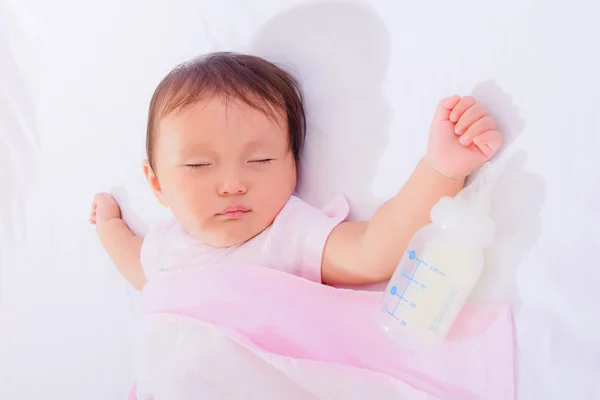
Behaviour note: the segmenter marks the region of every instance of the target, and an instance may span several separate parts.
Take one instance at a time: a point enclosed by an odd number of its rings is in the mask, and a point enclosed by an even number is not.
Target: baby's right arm
[[[142,290],[146,282],[146,278],[140,260],[140,254],[143,238],[134,234],[128,227],[121,217],[120,207],[112,196],[107,193],[101,193],[94,197],[90,219],[90,223],[95,224],[97,233],[104,248],[122,276],[134,287],[139,290]]]

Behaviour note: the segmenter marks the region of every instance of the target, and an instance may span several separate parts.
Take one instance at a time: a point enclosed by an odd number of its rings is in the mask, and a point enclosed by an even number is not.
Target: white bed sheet
[[[257,0],[224,0],[38,1],[3,0],[0,9],[0,399],[123,399],[132,379],[132,351],[139,313],[139,295],[127,287],[110,263],[87,220],[92,196],[98,190],[112,190],[124,205],[126,217],[140,233],[167,213],[155,204],[141,177],[147,104],[157,82],[175,64],[196,55],[215,50],[250,51],[292,67],[301,78],[306,95],[310,126],[300,194],[318,206],[340,191],[350,198],[356,218],[368,217],[376,206],[399,188],[426,147],[429,120],[438,98],[452,93],[475,94],[499,120],[507,136],[507,146],[496,162],[506,168],[494,193],[493,215],[498,219],[499,238],[489,253],[489,266],[472,298],[509,301],[514,305],[517,337],[517,383],[519,399],[600,398],[600,320],[596,306],[600,301],[599,237],[600,165],[597,155],[600,144],[600,61],[597,49],[599,5],[542,0],[397,2],[372,0],[367,3]]]

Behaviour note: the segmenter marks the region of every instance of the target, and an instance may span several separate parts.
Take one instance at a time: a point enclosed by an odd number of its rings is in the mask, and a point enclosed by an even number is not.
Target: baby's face
[[[227,105],[217,96],[165,117],[160,123],[154,150],[156,173],[160,187],[159,199],[170,208],[178,221],[193,237],[209,245],[220,247],[226,247],[245,242],[257,235],[270,225],[293,193],[296,185],[296,170],[294,157],[289,148],[287,122],[283,119],[277,123],[259,111],[241,102],[229,100]]]

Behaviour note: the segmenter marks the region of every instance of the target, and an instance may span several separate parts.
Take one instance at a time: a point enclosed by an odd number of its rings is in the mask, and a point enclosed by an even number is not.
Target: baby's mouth
[[[251,211],[252,210],[244,206],[237,204],[233,204],[228,206],[223,210],[216,215],[219,216],[232,218],[236,218],[241,216]]]

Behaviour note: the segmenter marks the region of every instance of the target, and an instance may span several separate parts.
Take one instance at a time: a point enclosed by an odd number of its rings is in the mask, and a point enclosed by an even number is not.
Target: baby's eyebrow
[[[214,156],[218,153],[213,149],[212,144],[208,143],[194,143],[192,144],[187,144],[186,146],[179,149],[179,153],[184,156]]]

